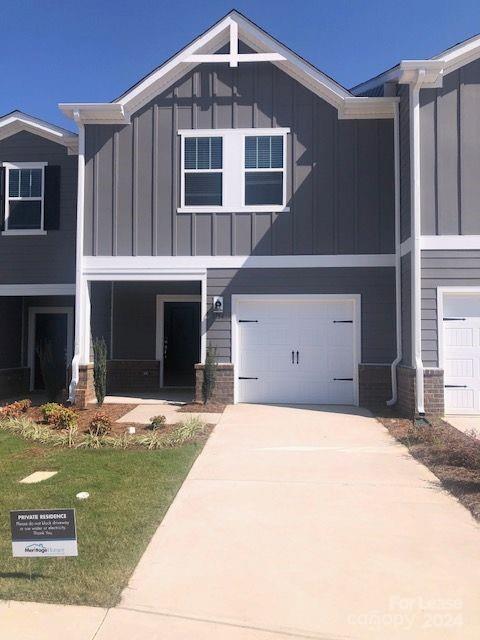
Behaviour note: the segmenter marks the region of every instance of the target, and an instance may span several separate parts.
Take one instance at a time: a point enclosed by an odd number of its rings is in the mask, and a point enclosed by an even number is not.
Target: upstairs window
[[[43,232],[44,216],[44,175],[45,163],[30,164],[24,163],[4,163],[5,169],[6,190],[5,209],[5,233]]]
[[[283,136],[245,136],[245,205],[282,205],[284,197],[283,191],[284,175]]]
[[[178,131],[182,138],[181,194],[179,212],[200,212],[205,211],[216,212],[267,211],[272,212],[288,211],[286,204],[286,142],[289,129],[281,128],[270,129],[186,130]]]
[[[184,206],[222,206],[222,169],[223,161],[222,156],[223,142],[221,137],[189,137],[184,139]]]

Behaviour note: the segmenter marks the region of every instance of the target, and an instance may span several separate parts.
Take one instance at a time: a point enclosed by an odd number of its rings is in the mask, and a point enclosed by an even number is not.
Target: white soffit
[[[78,138],[77,134],[52,124],[17,110],[0,117],[0,141],[22,131],[26,131],[67,147],[69,154],[78,154]]]
[[[67,116],[83,122],[112,123],[129,123],[130,115],[138,110],[184,75],[199,64],[216,61],[227,63],[234,67],[251,62],[265,61],[274,64],[337,109],[341,118],[393,118],[396,98],[356,98],[347,90],[235,10],[233,11],[143,79],[112,103],[60,104],[60,108]],[[251,54],[238,54],[238,39],[240,39],[257,53]],[[230,41],[230,54],[214,54],[217,50]]]

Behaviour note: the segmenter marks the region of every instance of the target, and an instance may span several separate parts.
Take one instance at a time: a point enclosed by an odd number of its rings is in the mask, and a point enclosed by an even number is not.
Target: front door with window
[[[164,386],[194,386],[195,376],[194,365],[200,361],[200,304],[196,302],[164,302]]]
[[[38,350],[46,347],[51,350],[53,375],[57,383],[58,389],[66,388],[67,384],[67,347],[68,325],[68,315],[65,313],[38,313],[34,315],[35,321],[35,333],[34,346],[35,350],[34,359],[33,386],[34,390],[41,390],[45,389],[45,385]]]

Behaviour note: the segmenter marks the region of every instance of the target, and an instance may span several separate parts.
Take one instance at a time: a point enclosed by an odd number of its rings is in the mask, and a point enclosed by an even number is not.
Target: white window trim
[[[30,235],[46,235],[47,233],[44,229],[44,213],[45,179],[45,167],[48,166],[48,162],[3,162],[2,165],[6,170],[5,175],[5,229],[1,235],[21,236]],[[41,197],[26,197],[10,198],[9,191],[9,171],[13,169],[42,169],[42,186]],[[40,227],[36,229],[8,229],[10,200],[21,201],[40,201],[41,205],[41,210]]]
[[[286,206],[287,188],[287,134],[291,132],[289,128],[274,128],[259,128],[179,130],[177,134],[181,136],[181,154],[180,205],[177,209],[177,213],[198,213],[207,212],[211,213],[220,212],[224,213],[247,212],[287,212],[291,209]],[[245,169],[245,136],[274,136],[283,136],[283,205],[245,205],[245,171],[280,171],[280,169]],[[188,172],[222,172],[222,205],[211,206],[207,205],[185,206],[185,178],[184,157],[185,137],[222,137],[222,170],[188,170]]]

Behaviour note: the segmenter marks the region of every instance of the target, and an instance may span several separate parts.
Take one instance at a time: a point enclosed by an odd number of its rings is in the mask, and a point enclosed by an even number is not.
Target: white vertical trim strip
[[[82,300],[83,280],[83,250],[84,216],[84,194],[85,172],[85,128],[83,122],[78,121],[79,131],[78,172],[77,203],[76,253],[76,279],[75,283],[76,287],[75,296],[75,341],[74,356],[72,362],[72,377],[69,390],[69,400],[73,402],[75,398],[75,393],[79,377],[79,367],[81,355],[81,343],[84,323],[82,318],[83,308]]]
[[[411,233],[413,262],[411,271],[412,285],[412,362],[416,369],[416,410],[421,414],[425,413],[424,404],[424,380],[421,337],[421,246],[420,242],[421,234],[421,198],[420,135],[420,88],[425,76],[425,70],[421,68],[418,72],[416,82],[410,86],[410,135],[411,189]]]
[[[394,126],[394,165],[395,187],[395,258],[396,268],[395,277],[396,331],[396,336],[397,350],[396,357],[391,365],[392,398],[387,401],[388,406],[394,405],[397,401],[398,397],[397,380],[397,366],[401,361],[403,356],[402,345],[401,288],[401,239],[400,216],[400,145],[399,122],[399,105],[395,103]]]

